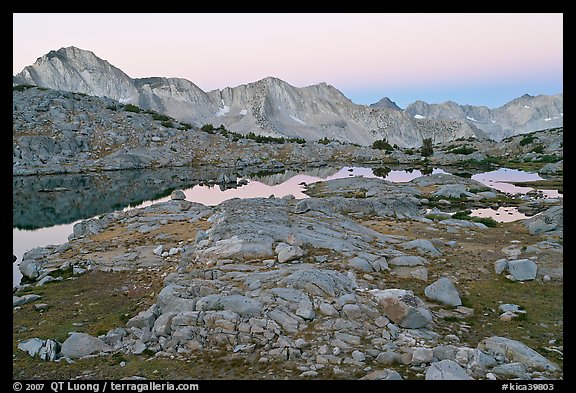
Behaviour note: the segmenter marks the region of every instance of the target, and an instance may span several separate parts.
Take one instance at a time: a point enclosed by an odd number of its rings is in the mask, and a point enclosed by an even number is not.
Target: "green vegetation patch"
[[[556,345],[563,345],[563,289],[561,284],[553,283],[543,283],[539,281],[515,282],[507,280],[504,276],[497,276],[491,279],[470,281],[467,296],[469,307],[474,308],[474,316],[465,321],[471,325],[471,330],[462,337],[468,343],[475,344],[486,337],[495,336],[501,336],[520,341],[561,366],[562,362],[558,353],[547,351],[543,349],[550,339],[556,339]],[[498,318],[501,313],[498,308],[501,303],[519,304],[526,310],[526,314],[520,318],[515,318],[510,321],[502,321]]]
[[[128,112],[139,113],[143,110],[137,106],[132,104],[126,104],[123,109]]]
[[[182,122],[180,122],[180,127],[178,127],[179,130],[184,131],[190,130],[192,127],[193,126],[188,123]]]
[[[171,118],[168,116],[160,114],[152,114],[152,116],[153,120],[162,121],[170,121]]]
[[[426,215],[425,214],[425,218],[436,221],[441,221],[450,218],[449,216],[440,215],[431,213]]]
[[[478,151],[478,150],[472,147],[464,146],[460,146],[449,151],[449,153],[464,155],[468,155],[474,152]]]
[[[220,127],[216,128],[211,124],[204,124],[200,129],[201,131],[213,134],[217,133],[225,137],[230,138],[234,141],[242,139],[248,139],[253,140],[258,143],[274,143],[278,144],[291,143],[297,143],[302,144],[306,143],[306,140],[302,138],[295,138],[273,137],[269,136],[257,135],[253,132],[243,135],[239,133],[227,130],[224,125],[220,125]]]
[[[520,146],[524,146],[529,144],[533,142],[533,141],[537,139],[537,137],[530,135],[529,135],[520,140],[519,143]]]
[[[124,326],[127,320],[148,307],[155,300],[137,291],[126,291],[125,288],[134,288],[134,272],[118,272],[112,273],[97,271],[91,271],[83,275],[67,278],[59,282],[52,282],[40,287],[33,287],[22,293],[33,293],[42,296],[42,301],[51,305],[49,309],[41,313],[37,312],[31,304],[27,304],[13,314],[13,335],[15,348],[19,341],[35,337],[46,339],[50,338],[62,342],[66,340],[70,331],[83,332],[96,336],[111,329]],[[161,288],[162,279],[158,278],[158,288],[151,289],[150,293]],[[69,276],[69,270],[64,270],[60,276],[64,277]],[[52,276],[59,276],[53,272]]]
[[[377,140],[373,142],[372,147],[374,149],[390,151],[394,151],[394,147],[388,143],[386,139],[380,139],[382,140]]]
[[[23,84],[19,84],[21,85],[17,85],[13,86],[13,91],[20,91],[18,92],[24,91],[30,88],[36,87],[35,85]]]
[[[387,167],[381,167],[373,169],[373,174],[376,176],[384,178],[391,172],[391,168]]]
[[[499,224],[498,223],[497,221],[490,217],[480,217],[470,216],[471,212],[471,210],[462,210],[464,211],[459,211],[453,214],[452,217],[454,219],[466,220],[475,222],[479,222],[487,226],[488,227],[495,227]]]
[[[428,157],[433,155],[433,143],[431,138],[424,138],[422,142],[422,147],[421,145],[420,153],[422,157]]]
[[[559,178],[557,179],[548,179],[532,181],[510,182],[510,183],[520,187],[529,187],[537,189],[556,190],[563,190],[563,178]]]

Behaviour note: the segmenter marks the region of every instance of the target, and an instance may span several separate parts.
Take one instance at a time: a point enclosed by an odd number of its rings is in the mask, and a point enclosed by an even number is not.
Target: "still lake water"
[[[346,166],[339,168],[318,168],[305,172],[287,171],[283,173],[261,176],[244,176],[249,184],[236,188],[222,189],[218,186],[206,185],[188,174],[170,175],[170,182],[166,176],[159,180],[156,172],[146,172],[145,176],[135,175],[129,178],[115,179],[116,174],[109,174],[108,182],[99,180],[89,181],[79,175],[70,175],[55,177],[51,183],[46,182],[47,177],[39,177],[37,182],[42,182],[42,186],[37,186],[33,178],[29,178],[25,187],[19,187],[19,194],[14,196],[13,254],[17,256],[17,262],[13,264],[13,285],[19,284],[21,276],[17,266],[25,252],[34,248],[67,242],[69,236],[73,231],[73,226],[79,221],[117,210],[128,210],[170,200],[170,190],[176,188],[183,189],[187,200],[209,205],[216,205],[228,199],[293,195],[298,199],[308,198],[303,192],[304,184],[353,176],[379,177],[392,182],[407,182],[422,175],[421,170],[392,170],[383,177],[375,175],[372,168]],[[525,194],[534,189],[527,187],[519,187],[507,182],[512,181],[529,181],[542,179],[538,174],[505,168],[493,171],[474,174],[471,178],[500,191],[512,194]],[[476,209],[472,215],[487,217],[491,217],[500,222],[509,222],[527,217],[513,208],[503,207],[498,209]],[[543,190],[544,196],[548,198],[562,197],[556,190]],[[98,203],[104,201],[114,199],[115,203],[103,206]],[[432,173],[448,173],[441,169],[435,168]],[[135,196],[139,187],[147,192],[142,192]],[[96,199],[84,202],[88,195]],[[117,189],[112,186],[119,184],[123,188]],[[75,182],[68,182],[69,178],[74,178]],[[24,198],[25,202],[15,205]],[[62,223],[62,215],[67,216]],[[33,213],[27,215],[29,209]],[[118,175],[125,176],[126,172]]]

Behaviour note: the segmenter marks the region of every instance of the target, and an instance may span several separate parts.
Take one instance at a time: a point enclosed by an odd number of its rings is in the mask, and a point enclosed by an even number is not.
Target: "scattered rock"
[[[533,260],[527,259],[520,259],[518,260],[514,260],[508,261],[507,267],[509,272],[515,280],[520,281],[534,280],[536,277],[537,269],[537,265]]]
[[[305,254],[303,250],[299,246],[295,246],[284,243],[279,243],[274,250],[277,254],[279,264],[280,263],[284,263],[296,260],[304,256]]]
[[[405,249],[415,249],[420,252],[433,256],[438,256],[442,254],[434,245],[430,240],[424,239],[417,239],[403,243],[400,243],[399,246]]]
[[[28,352],[29,355],[33,357],[37,355],[42,347],[44,346],[45,342],[46,341],[38,338],[33,338],[31,339],[25,340],[19,343],[17,347],[22,350],[26,352]]]
[[[401,289],[390,289],[382,290],[377,289],[369,291],[378,299],[383,308],[385,315],[395,323],[403,327],[411,329],[415,329],[423,327],[432,321],[432,315],[422,300],[409,291]]]
[[[359,379],[363,380],[402,380],[401,376],[397,371],[389,369],[385,369],[383,370],[375,370],[370,372],[366,375],[363,377]]]
[[[307,202],[306,199],[302,199],[297,203],[296,204],[294,208],[294,213],[299,214],[305,213],[306,212],[310,210],[310,207],[309,207]]]
[[[431,284],[425,288],[424,292],[427,297],[431,299],[453,307],[460,306],[462,303],[459,294],[457,290],[449,278],[444,277]]]
[[[183,190],[173,190],[170,196],[171,200],[185,200],[186,198],[186,196]]]
[[[478,348],[488,352],[503,356],[512,361],[519,362],[529,367],[541,370],[555,371],[559,370],[559,367],[538,353],[521,342],[503,337],[495,336],[483,339],[478,345]]]
[[[100,339],[84,333],[78,333],[74,332],[66,339],[62,345],[61,351],[61,355],[70,358],[81,358],[93,354],[103,352],[109,352],[113,350],[110,346]]]
[[[363,352],[356,350],[355,349],[352,353],[352,357],[355,361],[360,362],[365,362],[366,358],[365,354]]]
[[[425,258],[418,256],[405,255],[403,256],[399,256],[395,257],[388,261],[389,265],[400,266],[415,266],[424,265],[428,264],[428,262]]]
[[[40,295],[34,294],[25,294],[27,295],[19,296],[13,296],[13,307],[20,306],[24,304],[27,304],[38,300],[42,298]]]
[[[508,269],[508,260],[506,259],[498,259],[494,264],[496,274],[501,274],[504,270]]]
[[[526,226],[531,234],[539,234],[558,230],[563,229],[563,205],[558,205],[552,207],[541,213],[529,219],[524,222],[525,226]]]
[[[36,311],[44,311],[51,307],[49,305],[45,303],[38,303],[40,304],[35,304],[34,307]]]
[[[257,316],[261,314],[262,304],[258,301],[242,295],[223,295],[213,294],[198,299],[196,303],[196,311],[217,310],[228,310],[243,316]]]
[[[390,365],[399,364],[403,361],[401,355],[396,352],[392,350],[388,350],[384,352],[382,352],[376,357],[376,361],[379,363],[386,365]]]
[[[417,364],[428,363],[432,361],[433,357],[433,350],[432,350],[428,348],[416,348],[412,354],[411,364]]]
[[[538,172],[540,174],[549,174],[547,175],[562,173],[563,171],[563,160],[553,163],[548,163],[543,166]]]
[[[431,364],[428,368],[425,375],[425,380],[470,380],[472,379],[460,365],[454,361],[446,359]]]
[[[43,347],[40,350],[38,354],[41,359],[47,361],[54,361],[58,359],[61,346],[59,342],[49,339],[47,339],[44,343]]]
[[[411,278],[416,279],[422,281],[428,281],[428,269],[424,267],[399,266],[392,269],[391,274],[398,276],[400,278]]]
[[[141,312],[129,320],[126,325],[128,327],[133,327],[150,330],[154,326],[154,322],[156,318],[155,311],[156,307],[152,306],[147,310]]]

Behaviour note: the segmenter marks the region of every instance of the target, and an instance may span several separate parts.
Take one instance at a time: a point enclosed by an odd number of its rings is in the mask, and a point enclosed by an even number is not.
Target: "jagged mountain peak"
[[[63,47],[57,50],[52,50],[45,55],[44,56],[48,58],[65,56],[68,57],[82,57],[91,56],[100,59],[99,57],[95,55],[92,51],[83,49],[73,46]]]
[[[43,62],[52,62],[56,59],[66,63],[70,63],[79,65],[81,69],[83,66],[85,70],[91,71],[84,67],[90,65],[113,70],[124,75],[129,78],[122,70],[112,65],[106,60],[99,57],[91,51],[72,46],[68,47],[63,47],[57,50],[53,50],[41,57],[37,59],[36,63],[28,67],[33,67],[36,65],[40,66]]]
[[[88,50],[70,46],[49,52],[13,77],[13,84],[25,84],[110,98],[167,114],[179,120],[200,126],[207,123],[224,124],[228,129],[242,133],[253,132],[266,135],[296,137],[314,140],[326,138],[369,145],[375,140],[384,138],[400,146],[417,147],[424,138],[434,133],[436,142],[462,137],[479,137],[482,131],[497,141],[504,136],[562,126],[562,95],[533,97],[526,94],[495,110],[467,105],[462,106],[453,101],[431,105],[419,99],[402,110],[387,97],[369,106],[355,104],[338,89],[325,82],[303,87],[296,87],[272,75],[244,85],[205,92],[192,82],[183,78],[150,77],[134,79]]]
[[[51,51],[36,60],[35,64],[25,67],[23,71],[13,77],[13,82],[19,84],[31,84],[36,86],[76,92],[115,99],[121,102],[138,103],[138,93],[131,78],[120,69],[112,65],[107,61],[100,58],[90,51],[71,46]]]
[[[383,97],[383,98],[378,101],[378,102],[371,104],[370,103],[370,107],[382,108],[386,108],[395,110],[400,111],[402,110],[396,103],[389,98],[387,97]]]

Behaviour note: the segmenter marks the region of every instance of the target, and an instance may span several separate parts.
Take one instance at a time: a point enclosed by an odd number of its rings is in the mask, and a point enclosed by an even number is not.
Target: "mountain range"
[[[224,125],[227,129],[244,134],[251,132],[261,135],[280,137],[296,137],[312,140],[325,138],[369,146],[376,140],[383,139],[402,147],[419,147],[424,138],[432,138],[435,143],[462,138],[486,138],[497,140],[510,136],[545,129],[563,126],[563,94],[530,96],[526,94],[494,110],[484,106],[460,105],[451,101],[432,105],[419,100],[402,109],[387,97],[372,105],[355,104],[334,87],[325,83],[302,87],[295,87],[275,77],[268,77],[252,83],[205,92],[191,81],[181,78],[150,77],[146,78],[132,78],[118,68],[89,51],[73,47],[68,47],[46,53],[13,77],[13,84],[29,84],[41,87],[111,98],[125,104],[130,104],[171,116],[175,119],[200,127],[204,124]]]

